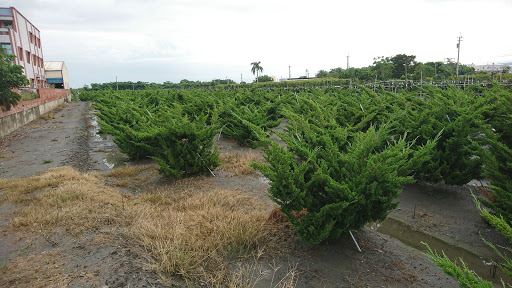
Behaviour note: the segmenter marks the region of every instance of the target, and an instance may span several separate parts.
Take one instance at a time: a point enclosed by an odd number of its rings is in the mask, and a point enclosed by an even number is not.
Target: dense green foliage
[[[95,106],[99,111],[101,131],[115,136],[114,141],[123,153],[127,154],[131,159],[142,159],[148,157],[155,159],[159,165],[161,173],[172,178],[178,178],[198,174],[206,174],[219,165],[218,152],[213,142],[213,137],[217,132],[213,113],[209,113],[202,107],[198,108],[192,100],[186,105],[180,105],[180,100],[187,97],[179,93],[151,91],[145,92],[129,92],[117,93],[113,91],[81,93],[81,99],[92,99],[96,101]]]
[[[445,89],[428,86],[411,91],[401,90],[396,94],[380,89],[371,90],[355,84],[352,90],[343,82],[343,89],[323,84],[337,79],[317,79],[313,88],[301,81],[272,85],[268,83],[252,84],[251,89],[230,85],[223,89],[201,90],[91,91],[81,92],[81,100],[93,100],[100,113],[102,131],[113,134],[120,149],[132,159],[153,158],[159,163],[161,173],[174,178],[197,174],[207,174],[220,164],[213,139],[218,132],[248,147],[263,146],[269,165],[254,164],[271,181],[269,195],[279,205],[303,240],[313,244],[337,237],[346,230],[359,228],[370,221],[383,219],[397,204],[392,202],[400,193],[402,184],[417,180],[458,185],[464,184],[473,179],[490,178],[496,202],[487,204],[509,221],[512,204],[511,180],[511,90],[494,84],[488,87],[470,86],[465,91],[452,87]],[[285,143],[285,148],[270,140],[278,137]]]
[[[268,164],[252,164],[270,180],[271,186],[269,193],[272,200],[280,205],[282,211],[293,225],[299,237],[310,244],[317,244],[325,240],[338,238],[340,234],[350,229],[358,229],[370,221],[383,220],[397,204],[392,201],[401,193],[401,185],[413,181],[410,176],[428,159],[435,142],[431,141],[419,146],[406,140],[406,132],[391,139],[391,132],[395,130],[394,124],[404,113],[399,113],[390,108],[386,109],[384,101],[364,90],[359,91],[357,97],[335,94],[335,90],[316,90],[301,94],[282,112],[288,122],[285,132],[275,132],[286,144],[286,149],[274,142],[266,140],[267,146],[264,150]],[[268,139],[263,131],[259,131],[261,141]],[[361,108],[364,104],[368,109]]]
[[[478,117],[478,121],[473,125],[482,125],[481,131],[485,131],[485,138],[482,133],[477,135],[477,140],[483,144],[485,148],[479,155],[484,167],[484,175],[490,180],[491,186],[486,188],[492,191],[492,200],[475,198],[475,202],[482,218],[492,226],[512,243],[512,144],[511,140],[512,126],[512,92],[508,89],[494,83],[489,87],[483,88],[476,85],[469,90],[474,93],[475,103],[471,109],[473,117]],[[467,267],[461,259],[462,266],[459,266],[446,256],[433,251],[428,247],[427,254],[436,265],[442,268],[445,273],[455,278],[461,287],[494,287],[491,282],[482,279]],[[504,273],[506,277],[512,280],[512,260],[492,243],[483,239],[484,242],[492,248],[501,260],[496,264]],[[481,206],[481,202],[486,206],[494,210],[492,214]],[[512,251],[511,247],[502,247],[510,254]],[[503,288],[508,286],[502,281]]]
[[[275,94],[268,91],[249,90],[240,90],[231,97],[219,103],[218,107],[219,115],[219,121],[222,126],[221,133],[238,142],[238,144],[254,148],[260,145],[259,140],[254,132],[243,120],[245,120],[261,128],[266,131],[279,125],[281,116],[280,113],[280,108],[286,101],[290,99],[289,93],[282,97],[277,94],[277,100]]]
[[[418,143],[423,144],[443,130],[430,160],[422,168],[417,175],[417,179],[432,182],[438,182],[442,181],[450,185],[460,185],[468,183],[471,179],[481,179],[483,175],[482,168],[485,140],[490,131],[485,125],[483,113],[481,106],[483,99],[475,97],[471,94],[455,88],[451,88],[444,90],[438,88],[428,87],[421,92],[426,94],[423,98],[414,99],[408,96],[408,103],[410,107],[408,111],[408,124],[405,128],[409,130],[412,137],[417,139]]]
[[[274,82],[274,80],[271,76],[265,75],[261,75],[263,76],[258,76],[257,81],[255,81],[259,83],[262,82]]]
[[[392,143],[387,144],[390,128],[386,125],[377,128],[372,126],[364,132],[359,132],[352,135],[353,141],[348,143],[348,129],[331,126],[332,130],[325,134],[312,132],[327,129],[305,121],[299,116],[296,122],[289,126],[286,133],[277,134],[287,143],[287,149],[273,142],[269,142],[270,147],[264,150],[269,165],[253,163],[271,182],[269,193],[272,200],[280,205],[282,211],[293,225],[299,237],[310,244],[317,244],[327,239],[335,239],[348,230],[360,228],[370,221],[383,220],[398,204],[392,202],[401,192],[401,185],[413,181],[408,175],[426,159],[434,144],[431,142],[417,151],[410,148],[412,143],[405,140],[405,136]],[[301,125],[298,133],[293,133],[296,131],[293,124]]]
[[[456,76],[456,63],[449,61],[447,63],[439,62],[427,62],[425,63],[417,62],[415,55],[398,54],[391,57],[381,56],[374,58],[373,65],[359,68],[351,67],[347,69],[339,68],[333,68],[328,72],[325,70],[321,70],[315,75],[321,78],[331,77],[336,78],[352,78],[364,81],[372,81],[376,79],[382,80],[399,79],[405,79],[407,74],[408,79],[418,80],[422,79],[440,80],[452,78]],[[459,75],[471,75],[475,74],[475,69],[467,65],[459,64]]]
[[[485,112],[485,118],[494,132],[493,137],[488,137],[489,147],[490,152],[487,156],[485,165],[486,175],[491,181],[491,189],[496,202],[491,203],[483,199],[482,200],[485,205],[491,208],[502,217],[510,225],[512,225],[512,93],[499,85],[494,85],[490,88],[486,89],[479,89],[483,97],[487,100]]]
[[[168,81],[161,83],[148,82],[138,81],[134,82],[130,81],[113,82],[99,83],[91,83],[90,86],[86,85],[81,89],[86,91],[113,90],[136,90],[159,89],[177,89],[181,90],[186,89],[210,89],[218,85],[223,85],[232,84],[236,82],[231,79],[214,79],[210,81],[193,81],[184,79],[179,82],[175,83]]]
[[[10,90],[14,88],[18,88],[25,85],[29,84],[28,80],[23,73],[23,66],[13,64],[14,58],[15,60],[15,55],[8,54],[4,48],[0,47],[0,106],[4,107],[6,110],[10,110],[12,106],[14,106],[20,101],[21,97],[20,95]]]

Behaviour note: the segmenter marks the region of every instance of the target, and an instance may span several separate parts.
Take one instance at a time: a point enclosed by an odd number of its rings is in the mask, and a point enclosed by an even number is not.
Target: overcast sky
[[[207,81],[217,78],[229,78],[239,82],[242,75],[244,81],[253,81],[250,62],[260,61],[265,74],[279,78],[288,76],[290,64],[292,77],[305,76],[307,68],[311,77],[320,69],[329,70],[336,67],[346,68],[348,54],[350,67],[364,67],[372,64],[374,56],[416,55],[419,62],[440,61],[457,57],[457,37],[462,34],[460,62],[466,64],[486,64],[512,62],[512,38],[509,31],[512,24],[512,0],[358,0],[342,1],[260,0],[256,1],[236,0],[121,0],[0,0],[0,7],[14,6],[40,30],[45,61],[65,61],[69,72],[71,87],[78,88],[85,84],[115,81],[117,75],[119,81],[178,82],[182,79]]]

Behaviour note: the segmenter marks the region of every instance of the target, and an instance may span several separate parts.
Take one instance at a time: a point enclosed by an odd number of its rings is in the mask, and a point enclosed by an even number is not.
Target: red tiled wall
[[[53,101],[70,95],[71,93],[69,89],[40,88],[36,88],[37,92],[39,98],[32,100],[20,102],[16,106],[12,107],[9,111],[0,111],[0,118],[9,115],[41,105],[45,103]],[[14,93],[19,91],[17,89],[13,89]]]

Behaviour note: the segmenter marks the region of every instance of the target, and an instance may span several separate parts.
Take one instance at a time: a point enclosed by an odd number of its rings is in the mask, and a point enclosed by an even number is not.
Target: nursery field
[[[250,163],[253,167],[262,173],[271,183],[268,194],[295,229],[298,236],[307,243],[314,245],[328,239],[337,239],[341,233],[360,228],[372,221],[384,220],[397,204],[392,201],[400,194],[402,185],[416,181],[454,185],[464,185],[474,179],[490,178],[498,189],[483,202],[507,219],[512,219],[508,205],[509,167],[511,140],[511,103],[510,91],[496,84],[493,88],[473,86],[466,90],[455,88],[442,89],[431,86],[413,92],[391,93],[384,90],[372,91],[361,86],[354,89],[343,90],[335,88],[319,89],[246,89],[205,91],[201,90],[133,91],[101,91],[82,93],[81,100],[93,100],[99,112],[101,132],[113,135],[115,144],[132,160],[152,158],[159,164],[159,173],[172,179],[207,174],[215,175],[213,171],[220,165],[219,152],[214,142],[214,135],[224,135],[241,145],[252,148],[262,147],[266,163]],[[276,130],[280,123],[286,123],[280,131]]]
[[[81,100],[90,101],[97,114],[104,139],[115,142],[107,148],[91,150],[91,126],[77,138],[88,153],[81,161],[63,160],[50,170],[19,175],[2,171],[2,178],[26,176],[30,178],[0,180],[4,235],[19,235],[10,245],[25,245],[27,253],[16,252],[12,261],[2,264],[0,282],[19,287],[37,281],[55,286],[106,285],[158,286],[163,285],[257,287],[458,287],[456,283],[433,264],[425,254],[425,242],[438,251],[442,248],[452,260],[460,256],[482,276],[496,283],[506,276],[498,269],[496,276],[487,274],[496,266],[484,266],[479,262],[498,258],[480,238],[505,246],[509,242],[481,218],[471,193],[510,224],[510,156],[512,93],[501,86],[440,89],[428,86],[419,91],[394,93],[357,87],[353,89],[271,89],[132,91],[99,91],[80,93]],[[24,164],[15,161],[31,151],[16,152],[19,141],[30,142],[31,134],[61,119],[57,117],[27,128],[3,144],[2,165],[20,169]],[[94,172],[86,171],[97,166],[91,155],[106,154],[119,149],[129,160],[126,166]],[[87,268],[105,261],[127,262],[133,268],[112,280],[117,271]],[[83,256],[67,259],[77,251],[72,247],[80,247],[95,257]],[[38,271],[39,276],[25,277],[23,264]],[[70,104],[62,112],[83,108],[84,102]],[[47,245],[27,245],[27,241],[45,241]],[[350,234],[355,237],[362,251],[358,252]],[[44,142],[44,132],[32,141]],[[89,113],[80,112],[75,117],[90,117]]]

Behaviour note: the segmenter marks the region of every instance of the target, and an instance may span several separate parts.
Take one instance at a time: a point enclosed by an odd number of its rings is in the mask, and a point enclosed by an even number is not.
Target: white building
[[[0,45],[7,50],[8,53],[16,55],[15,63],[24,67],[24,73],[30,82],[30,86],[34,88],[40,88],[47,87],[46,78],[44,68],[43,52],[40,37],[40,31],[17,10],[13,7],[5,8],[0,8]]]
[[[61,89],[69,89],[69,83],[67,67],[63,61],[53,61],[51,62],[45,62],[44,64],[46,76],[46,80],[48,85],[52,85],[56,88]]]
[[[477,65],[473,64],[469,65],[471,67],[475,69],[475,72],[483,71],[489,73],[500,73],[504,71],[506,69],[507,65],[501,64],[495,64],[493,63],[492,65],[486,64],[488,65]]]

